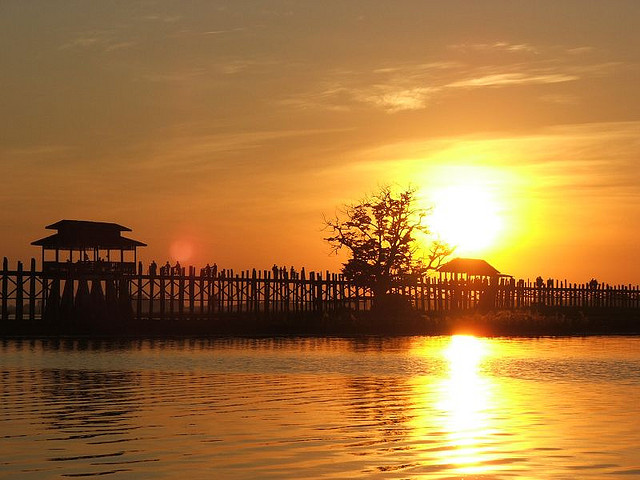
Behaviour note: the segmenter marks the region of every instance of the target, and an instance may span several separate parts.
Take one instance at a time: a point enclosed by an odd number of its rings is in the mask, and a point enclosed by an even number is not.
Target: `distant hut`
[[[135,273],[137,260],[137,248],[147,246],[144,242],[120,236],[122,231],[132,231],[127,227],[113,223],[75,220],[62,220],[44,228],[58,231],[57,233],[35,241],[30,244],[42,247],[42,264],[44,273]]]
[[[512,277],[509,275],[501,274],[497,269],[484,260],[480,259],[464,258],[456,258],[441,266],[438,270],[453,279],[460,280],[466,277],[474,283],[481,291],[480,299],[478,305],[481,310],[490,310],[495,306],[498,281],[502,277]],[[465,302],[456,289],[456,295],[454,299],[454,304],[457,309]]]
[[[492,278],[510,276],[501,274],[498,270],[486,261],[481,259],[465,258],[456,258],[439,267],[438,271],[442,273],[449,274],[458,278],[462,276],[471,277],[477,277]]]

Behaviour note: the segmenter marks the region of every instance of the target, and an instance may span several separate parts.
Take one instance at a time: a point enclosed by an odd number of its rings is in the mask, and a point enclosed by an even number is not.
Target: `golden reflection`
[[[488,344],[483,340],[469,335],[454,335],[443,353],[448,364],[448,377],[442,382],[440,390],[440,399],[437,405],[438,410],[442,412],[443,426],[448,439],[448,449],[442,450],[445,462],[456,466],[459,472],[467,474],[483,472],[487,467],[482,464],[486,446],[484,439],[491,433],[491,423],[488,413],[491,395],[490,382],[480,374],[480,363],[488,352]]]

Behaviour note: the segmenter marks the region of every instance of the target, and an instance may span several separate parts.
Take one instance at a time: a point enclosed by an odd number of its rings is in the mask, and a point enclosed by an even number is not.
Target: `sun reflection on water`
[[[489,351],[489,344],[482,339],[465,335],[457,335],[452,337],[443,353],[448,365],[448,375],[442,382],[439,389],[439,400],[436,406],[441,415],[443,429],[447,438],[448,448],[442,451],[443,462],[452,465],[460,474],[474,474],[485,472],[489,467],[485,464],[489,438],[494,433],[490,414],[492,399],[491,381],[482,375],[480,369],[481,363]]]

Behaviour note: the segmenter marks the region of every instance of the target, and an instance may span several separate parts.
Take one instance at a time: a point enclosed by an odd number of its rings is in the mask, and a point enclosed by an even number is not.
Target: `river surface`
[[[640,337],[495,339],[456,336],[352,339],[328,338],[97,341],[93,340],[0,340],[0,479],[84,478],[96,476],[114,479],[300,479],[304,478],[475,479],[530,478],[534,479],[640,478]]]

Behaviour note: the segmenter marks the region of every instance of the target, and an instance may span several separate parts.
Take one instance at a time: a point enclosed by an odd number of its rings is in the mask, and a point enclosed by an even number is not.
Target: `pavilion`
[[[457,277],[465,275],[467,278],[474,277],[492,278],[503,277],[512,277],[509,275],[501,274],[497,269],[484,260],[480,259],[466,258],[456,258],[438,267],[439,272],[451,274]]]
[[[44,273],[135,273],[137,258],[137,247],[144,247],[145,243],[121,236],[121,232],[132,230],[127,227],[113,223],[75,220],[62,220],[45,227],[46,229],[57,230],[57,233],[35,241],[30,244],[42,247],[42,264]]]

